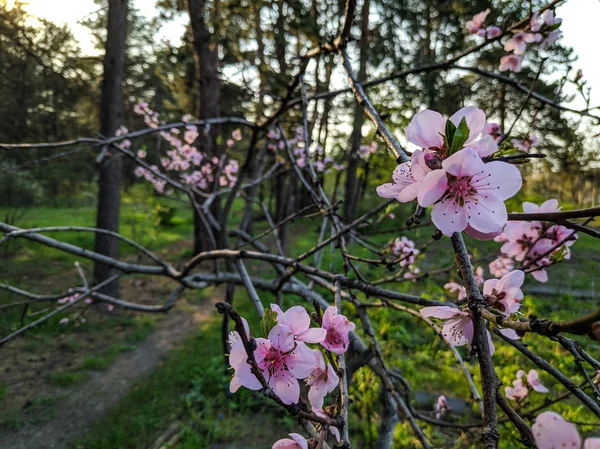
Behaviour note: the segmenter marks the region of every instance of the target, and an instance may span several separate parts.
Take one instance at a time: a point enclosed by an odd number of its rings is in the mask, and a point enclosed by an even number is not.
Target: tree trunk
[[[205,0],[186,0],[185,4],[190,16],[190,22],[192,30],[198,94],[197,115],[200,120],[220,117],[220,82],[218,68],[219,63],[217,43],[213,41],[212,37],[206,23],[205,14]],[[204,222],[194,212],[194,255],[209,249],[211,244],[207,237],[208,233],[204,226]],[[219,132],[219,128],[211,125],[209,133],[200,132],[197,142],[200,151],[220,157],[216,142],[216,138]],[[220,202],[218,199],[213,202],[211,210],[218,220],[220,211]],[[215,12],[220,5],[215,1]],[[203,198],[197,198],[200,204]]]
[[[343,213],[346,220],[353,221],[357,213],[358,187],[357,182],[357,172],[359,164],[359,153],[362,137],[361,130],[364,118],[362,109],[357,102],[354,109],[353,131],[351,136],[350,151],[346,173],[344,208]],[[358,72],[358,77],[359,81],[364,81],[366,74],[366,68],[369,50],[368,48],[369,34],[369,12],[370,0],[365,0],[362,7],[360,50],[360,64]]]
[[[123,117],[123,95],[122,86],[126,47],[127,17],[127,0],[109,0],[107,35],[100,109],[100,131],[103,136],[112,137],[122,123]],[[122,178],[122,160],[119,153],[115,152],[112,148],[108,148],[106,155],[99,168],[99,188],[96,227],[117,232],[119,227],[120,193]],[[95,241],[95,252],[114,258],[119,256],[118,240],[110,235],[96,234]],[[111,276],[113,271],[108,265],[96,262],[94,269],[94,277],[96,282],[102,282]],[[118,282],[114,282],[101,289],[102,293],[115,297],[119,296]]]

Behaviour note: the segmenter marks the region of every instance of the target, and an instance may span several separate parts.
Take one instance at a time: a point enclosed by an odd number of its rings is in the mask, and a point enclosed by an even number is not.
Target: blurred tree
[[[123,91],[122,87],[125,61],[127,25],[127,0],[109,0],[106,44],[100,110],[100,132],[104,137],[113,136],[123,122]],[[122,155],[111,148],[105,147],[100,154],[104,156],[99,165],[99,187],[96,222],[96,227],[118,233],[122,176]],[[96,234],[95,235],[95,252],[114,258],[118,258],[119,250],[118,240],[109,234]],[[94,278],[97,283],[106,280],[113,274],[113,270],[106,264],[96,262],[94,268]],[[118,282],[112,282],[102,289],[103,293],[115,297],[119,297]]]

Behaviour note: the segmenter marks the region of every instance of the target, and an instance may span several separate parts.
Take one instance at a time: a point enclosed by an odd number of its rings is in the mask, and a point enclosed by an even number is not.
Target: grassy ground
[[[123,448],[146,448],[175,421],[181,430],[175,448],[197,448],[270,447],[272,442],[294,429],[294,420],[269,404],[258,394],[242,390],[231,396],[227,390],[230,373],[226,372],[221,352],[220,322],[216,319],[200,329],[198,335],[185,343],[148,379],[143,381],[84,439],[74,446],[82,449]],[[432,337],[432,330],[411,316],[388,310],[372,313],[375,329],[391,366],[399,368],[417,391],[469,400],[469,392],[452,356],[441,341]],[[550,318],[567,318],[584,313],[597,305],[597,297],[578,301],[568,294],[570,290],[594,290],[594,279],[598,272],[598,255],[600,242],[582,235],[572,249],[573,259],[550,268],[549,287],[565,293],[545,297],[528,294],[528,289],[540,285],[529,277],[525,285],[524,312]],[[372,447],[376,436],[378,403],[377,380],[369,371],[361,370],[355,375],[352,390],[352,436],[355,447]],[[381,244],[405,234],[420,246],[431,242],[432,227],[421,227],[407,231],[403,229],[403,217],[410,216],[410,209],[399,207],[393,211],[399,219],[386,219],[368,232],[374,232],[369,238],[375,243]],[[518,369],[529,370],[535,366],[509,346],[494,338],[497,352],[494,358],[499,376],[505,385],[510,385]],[[407,282],[385,284],[389,288],[437,299],[453,299],[443,288],[449,277],[458,280],[452,270],[449,275],[425,278],[417,283]],[[525,341],[532,349],[551,361],[553,365],[580,381],[584,379],[576,371],[573,360],[554,343],[529,335]],[[290,249],[291,256],[298,255],[313,246],[319,231],[317,219],[294,224],[290,232],[294,239]],[[454,256],[447,238],[432,244],[419,263],[422,271],[451,265]],[[473,447],[478,435],[425,429],[436,447]],[[541,380],[551,390],[548,395],[533,393],[518,407],[525,409],[542,404],[547,397],[554,397],[565,390],[548,375],[541,373]],[[573,399],[552,407],[569,419],[584,422],[594,422],[594,418]],[[189,221],[177,212],[182,221],[174,229],[158,232],[155,245],[159,248],[189,232]],[[466,240],[475,260],[484,259],[498,249],[498,243]],[[417,447],[412,434],[404,423],[396,428],[396,447]],[[332,256],[328,248],[324,252],[323,269],[341,272],[341,262],[336,253]],[[361,264],[361,271],[370,280],[390,275],[385,268]],[[511,426],[502,427],[503,447],[518,448],[517,435]],[[257,329],[255,316],[243,294],[236,297],[236,302],[247,315],[252,326]],[[104,366],[110,363],[110,353],[83,360],[81,366]],[[470,358],[466,348],[460,348],[477,384],[479,380],[476,358]],[[273,276],[258,263],[247,263],[251,274]],[[459,421],[472,421],[476,413],[469,412],[449,418]],[[366,250],[356,245],[352,248],[353,254],[373,257]],[[586,347],[593,353],[599,353],[600,345],[586,340]],[[273,300],[270,294],[260,294],[266,306]],[[356,320],[352,307],[345,307],[344,313]],[[296,298],[285,297],[287,307],[298,302]],[[434,399],[431,404],[418,405],[423,409],[434,407]],[[580,429],[584,433],[594,430],[584,426]],[[319,290],[328,299],[331,295],[328,291]],[[488,259],[479,263],[487,270]],[[508,210],[519,209],[515,201]],[[258,223],[255,233],[262,228]]]

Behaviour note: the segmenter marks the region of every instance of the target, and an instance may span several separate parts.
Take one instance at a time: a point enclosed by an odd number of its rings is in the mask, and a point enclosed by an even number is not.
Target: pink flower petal
[[[486,164],[484,164],[480,157],[473,148],[468,147],[458,151],[442,162],[442,166],[446,172],[458,178],[465,177],[469,177],[481,172]]]
[[[286,375],[273,375],[269,380],[269,385],[277,396],[286,404],[294,404],[298,402],[300,397],[300,389],[298,381],[290,372]]]
[[[310,328],[295,336],[296,340],[301,342],[310,343],[319,343],[325,339],[327,333],[325,329],[319,328]]]
[[[522,183],[522,179],[520,171],[513,165],[504,162],[494,161],[484,165],[482,174],[477,176],[478,182],[474,182],[473,186],[477,189],[478,193],[493,191],[495,196],[502,200],[505,200],[515,195],[520,190]]]
[[[439,200],[448,188],[448,184],[446,174],[443,170],[434,170],[429,173],[426,176],[419,186],[417,198],[420,206],[427,207]]]
[[[425,149],[434,147],[439,149],[443,144],[443,139],[441,135],[445,130],[445,118],[438,112],[427,109],[418,113],[414,116],[406,130],[407,139],[414,144]]]
[[[294,377],[301,379],[305,378],[310,375],[314,368],[316,363],[315,356],[312,350],[303,343],[299,342],[296,347],[287,358],[288,370],[292,373]]]
[[[291,350],[294,346],[294,337],[292,331],[288,326],[279,324],[272,328],[268,335],[268,339],[275,348],[282,352],[286,352]]]
[[[468,214],[468,223],[475,229],[483,233],[491,233],[500,231],[506,223],[508,218],[505,204],[491,193],[482,197],[478,197],[476,202],[472,202]]]
[[[455,232],[462,232],[468,226],[468,215],[466,210],[464,207],[460,207],[453,199],[447,199],[435,204],[431,213],[431,217],[434,224],[445,236],[450,236]]]
[[[440,319],[446,319],[454,317],[458,315],[463,315],[463,312],[459,309],[455,307],[445,306],[431,306],[429,307],[425,307],[420,310],[421,315],[425,317],[432,317]]]
[[[554,449],[558,448],[571,449],[579,449],[581,446],[581,439],[575,425],[566,421],[562,416],[554,412],[544,412],[537,416],[535,422],[532,427],[534,438],[538,449]]]

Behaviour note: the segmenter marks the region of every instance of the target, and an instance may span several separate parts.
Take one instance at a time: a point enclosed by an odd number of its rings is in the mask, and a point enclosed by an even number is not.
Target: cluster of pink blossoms
[[[226,162],[216,157],[210,157],[202,153],[194,144],[199,136],[198,128],[194,125],[187,125],[183,131],[178,128],[172,128],[167,131],[161,131],[160,136],[170,145],[170,149],[166,152],[166,156],[161,158],[162,169],[169,172],[179,172],[180,182],[205,190],[212,186],[218,174],[220,186],[233,186],[237,181],[237,173],[239,169],[238,161],[229,158]],[[155,165],[151,165],[149,169],[139,166],[133,171],[137,177],[142,177],[153,184],[156,190],[161,193],[165,191],[166,181],[155,174],[161,170]],[[142,116],[146,125],[152,128],[158,127],[160,123],[158,113],[150,109],[147,103],[140,103],[133,108],[135,113]],[[240,130],[233,130],[231,139],[227,139],[227,147],[232,148],[236,141],[242,140],[242,134]],[[143,160],[147,155],[145,150],[138,150],[136,155]],[[182,119],[186,124],[191,120],[191,116],[185,115]]]
[[[268,148],[273,151],[282,150],[289,146],[295,159],[295,163],[300,167],[303,168],[308,166],[308,161],[306,156],[304,132],[303,127],[296,127],[294,138],[288,139],[284,139],[278,129],[273,129],[268,132],[267,137],[269,139]],[[313,153],[314,157],[313,166],[317,172],[324,173],[328,173],[332,170],[342,170],[346,167],[342,164],[337,164],[335,160],[330,156],[326,156],[323,147],[317,144]]]
[[[535,422],[532,427],[533,435],[538,449],[554,449],[558,448],[571,449],[600,449],[600,438],[587,438],[583,444],[575,425],[567,421],[561,416],[554,412],[546,411],[537,416]]]
[[[272,303],[271,308],[276,315],[277,324],[269,331],[268,338],[256,338],[255,360],[269,387],[286,404],[297,404],[300,400],[300,388],[299,379],[303,379],[309,389],[308,398],[314,413],[320,416],[327,416],[322,409],[325,396],[333,391],[339,383],[339,378],[333,366],[326,362],[320,349],[312,349],[306,344],[319,344],[326,350],[336,354],[343,354],[348,350],[350,342],[349,334],[356,326],[343,315],[339,314],[337,308],[333,306],[328,307],[323,314],[321,328],[310,328],[311,318],[303,306],[295,306],[284,312],[276,305]],[[247,354],[240,335],[235,331],[230,334],[229,341],[231,348],[228,362],[235,372],[230,384],[230,392],[236,392],[241,385],[252,390],[258,390],[263,387],[251,370]],[[292,434],[292,440],[279,440],[273,447],[296,447],[284,445],[305,441],[300,435]],[[339,431],[331,426],[330,431],[335,434],[339,441]],[[251,338],[247,323],[244,319],[247,338]]]
[[[444,395],[440,395],[436,401],[435,412],[436,419],[439,419],[445,415],[445,414],[448,410],[448,404],[447,399]]]
[[[359,147],[359,151],[358,153],[360,158],[364,160],[368,160],[369,159],[371,155],[376,153],[378,148],[377,143],[373,141],[370,145],[362,145]]]
[[[528,44],[539,44],[539,47],[543,49],[557,41],[561,36],[561,31],[557,29],[562,20],[554,17],[554,10],[545,10],[541,16],[537,13],[533,14],[528,27],[524,30],[516,32],[511,39],[507,40],[504,45],[504,50],[511,53],[506,55],[501,58],[499,68],[500,71],[511,71],[517,73],[521,71],[522,67],[522,59]]]
[[[393,182],[379,186],[376,192],[383,198],[394,198],[400,202],[407,202],[417,199],[418,204],[423,207],[433,206],[431,217],[434,224],[444,235],[450,236],[455,232],[464,232],[478,239],[491,239],[498,235],[508,220],[504,201],[517,193],[522,183],[521,174],[515,166],[501,161],[484,162],[482,158],[488,157],[498,151],[497,143],[491,134],[482,134],[487,123],[484,112],[473,106],[463,108],[447,119],[436,111],[424,110],[415,115],[407,129],[407,137],[410,142],[422,148],[412,154],[411,161],[399,165],[393,172]]]
[[[470,20],[466,24],[467,31],[471,34],[475,34],[481,37],[485,37],[489,39],[497,37],[501,34],[501,29],[496,26],[491,26],[487,28],[484,27],[484,23],[491,10],[489,8],[477,14]]]
[[[547,393],[549,390],[540,382],[537,371],[532,368],[527,374],[526,376],[524,370],[518,370],[516,374],[516,378],[513,382],[513,387],[507,386],[505,388],[505,394],[507,399],[516,401],[520,401],[527,397],[530,388],[539,393]]]
[[[389,248],[390,252],[397,260],[400,266],[406,270],[404,277],[406,279],[413,279],[420,273],[420,269],[416,265],[416,259],[420,252],[419,250],[415,248],[415,243],[403,235],[401,238],[397,238],[392,242],[390,244]]]
[[[484,298],[488,306],[507,318],[519,310],[521,301],[524,296],[521,289],[524,279],[524,273],[516,269],[499,280],[493,279],[485,281],[483,288]],[[430,306],[420,310],[421,315],[428,318],[436,318],[444,321],[441,332],[445,339],[454,346],[472,345],[474,334],[474,329],[471,314],[466,310],[450,306]],[[507,338],[518,339],[519,335],[513,330],[498,328]],[[489,331],[485,330],[492,355],[494,352],[494,348]]]
[[[489,268],[492,275],[499,277],[516,265],[515,261],[520,263],[538,282],[547,282],[548,276],[545,268],[564,259],[570,259],[570,247],[578,238],[577,233],[563,226],[546,222],[534,221],[530,222],[518,221],[511,221],[506,224],[501,234],[494,239],[498,242],[502,242],[501,256],[490,264]],[[523,202],[523,212],[528,213],[556,212],[560,210],[557,199],[549,199],[539,206],[530,202]]]
[[[507,53],[512,52],[500,58],[499,71],[511,71],[517,73],[521,71],[522,67],[522,59],[528,44],[538,44],[543,49],[557,41],[561,36],[561,31],[557,29],[561,23],[561,19],[554,17],[554,11],[549,9],[543,12],[541,15],[537,12],[533,14],[527,27],[521,30],[514,32],[513,36],[505,42],[504,49]],[[491,10],[487,9],[477,14],[470,20],[466,24],[467,31],[471,34],[490,39],[498,37],[501,33],[501,29],[496,26],[486,27],[483,25]]]

